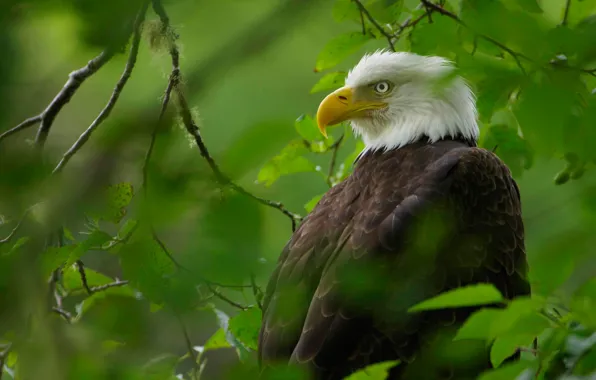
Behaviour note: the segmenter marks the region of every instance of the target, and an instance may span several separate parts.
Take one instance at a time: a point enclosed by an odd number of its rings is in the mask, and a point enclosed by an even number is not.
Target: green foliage
[[[428,310],[479,305],[493,304],[503,302],[503,297],[499,291],[491,284],[481,284],[477,285],[471,285],[454,289],[427,300],[423,301],[418,304],[411,307],[408,312],[418,312]]]
[[[255,1],[233,9],[219,2],[152,1],[145,16],[142,1],[71,2],[34,0],[24,4],[13,1],[2,7],[0,80],[11,85],[0,88],[0,134],[46,108],[72,72],[105,49],[112,60],[86,82],[79,80],[53,122],[46,146],[31,147],[38,133],[23,131],[0,138],[0,358],[2,379],[164,379],[255,378],[260,374],[256,359],[264,285],[290,232],[287,219],[300,220],[291,210],[312,211],[327,190],[347,177],[365,145],[353,138],[347,125],[333,129],[325,140],[312,116],[321,97],[344,85],[347,72],[361,52],[381,48],[443,56],[453,60],[476,94],[481,128],[480,147],[493,151],[507,164],[521,188],[533,296],[508,299],[491,285],[468,286],[440,294],[409,307],[410,317],[432,310],[480,306],[455,332],[454,341],[478,341],[490,348],[491,369],[478,378],[482,380],[592,378],[596,372],[596,265],[591,257],[596,209],[593,165],[596,161],[596,0],[433,0],[434,7],[424,7],[419,0],[335,0],[331,3]],[[133,73],[113,112],[63,171],[50,175],[58,159],[91,122],[120,75],[131,47],[134,19],[146,17],[138,57],[128,61]],[[395,361],[374,364],[351,375],[348,379],[384,380]],[[170,103],[159,117],[173,52],[179,53],[180,65]],[[263,379],[308,379],[307,373],[295,367],[276,366],[261,373]],[[378,272],[361,274],[357,290],[380,287]],[[292,288],[282,301],[288,314],[294,313],[301,292]],[[184,102],[198,134],[189,135]],[[400,300],[420,299],[409,286]],[[520,361],[508,361],[517,352]]]

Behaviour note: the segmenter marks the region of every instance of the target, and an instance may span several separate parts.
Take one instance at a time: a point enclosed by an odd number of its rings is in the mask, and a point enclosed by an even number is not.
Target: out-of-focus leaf
[[[524,361],[518,361],[513,363],[509,363],[500,367],[496,369],[485,372],[480,376],[479,375],[478,380],[508,380],[517,379],[519,375],[530,367],[531,363]]]
[[[397,359],[396,361],[387,361],[370,365],[352,374],[345,378],[347,380],[382,380],[386,379],[390,369],[394,367],[400,363]]]
[[[502,124],[494,124],[485,127],[482,131],[479,146],[489,150],[493,151],[504,161],[511,171],[514,177],[522,176],[523,170],[529,170],[533,163],[533,152],[530,146],[519,134],[517,130],[510,125]]]
[[[315,68],[316,71],[320,71],[334,67],[350,55],[359,49],[371,38],[368,34],[364,35],[360,32],[349,32],[351,33],[342,34],[330,40],[319,54],[317,60]]]
[[[317,124],[313,119],[313,118],[308,115],[302,115],[297,119],[295,123],[295,127],[300,136],[309,141],[322,140],[322,135],[319,130]]]
[[[574,316],[578,320],[584,325],[589,328],[596,329],[596,279],[592,279],[583,285],[574,293],[570,303],[570,307]]]
[[[320,200],[322,198],[323,194],[320,194],[315,196],[308,202],[307,202],[304,207],[309,214],[314,208]]]
[[[41,267],[44,278],[47,278],[52,272],[63,264],[66,263],[71,253],[74,249],[76,245],[67,245],[60,247],[52,246],[47,249],[41,256]]]
[[[514,335],[508,335],[501,337],[497,337],[492,345],[490,355],[491,363],[495,368],[501,365],[503,361],[515,353],[518,348],[527,346],[531,344],[534,338],[533,336],[526,334],[516,334]]]
[[[257,350],[258,336],[261,323],[261,310],[255,307],[253,307],[241,312],[229,320],[229,330],[244,346],[253,350]]]
[[[143,366],[143,372],[146,379],[155,380],[172,380],[177,379],[175,372],[175,370],[179,360],[175,355],[169,354],[165,354],[152,359]]]
[[[459,24],[454,22],[446,17],[437,17],[430,23],[425,23],[416,27],[416,31],[410,35],[411,43],[411,48],[413,52],[423,55],[439,55],[451,59],[455,58],[456,53],[462,49],[458,36]],[[441,43],[437,45],[437,36],[441,35]]]
[[[360,22],[360,13],[355,3],[351,0],[335,0],[332,12],[333,17],[336,22],[340,22],[348,20]]]
[[[282,150],[283,151],[266,164],[261,169],[257,177],[258,181],[265,184],[265,186],[269,186],[278,180],[280,176],[294,173],[316,171],[316,166],[304,156],[308,151],[302,140],[297,140],[292,142]]]
[[[331,72],[333,73],[328,73],[321,77],[318,82],[314,85],[310,91],[311,94],[323,91],[334,90],[339,88],[343,86],[345,82],[346,74],[345,72]]]
[[[69,266],[73,263],[78,260],[86,253],[93,248],[97,248],[101,247],[104,243],[108,242],[113,239],[110,235],[103,231],[96,229],[89,234],[87,236],[83,241],[78,244],[73,246],[68,258],[66,265]]]
[[[108,187],[103,195],[99,207],[95,207],[93,211],[89,213],[98,219],[114,223],[119,223],[126,214],[126,208],[132,200],[134,193],[133,186],[129,183],[119,183]]]
[[[241,361],[247,360],[249,354],[247,349],[245,345],[239,340],[238,340],[230,330],[230,320],[229,316],[222,311],[217,309],[213,309],[216,316],[221,329],[224,333],[227,341],[231,346],[235,348],[238,356]]]
[[[421,302],[409,308],[408,312],[415,312],[438,309],[482,305],[500,303],[504,301],[504,299],[500,292],[491,284],[479,284],[477,285],[471,285],[450,290],[430,299]]]
[[[486,308],[475,312],[467,319],[463,326],[459,329],[457,334],[453,340],[468,339],[490,339],[490,326],[501,317],[504,312],[502,309]]]

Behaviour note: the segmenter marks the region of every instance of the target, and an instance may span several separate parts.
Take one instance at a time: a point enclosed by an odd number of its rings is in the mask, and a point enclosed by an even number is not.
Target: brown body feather
[[[264,305],[263,323],[259,339],[259,358],[262,364],[280,362],[306,365],[316,379],[340,379],[369,364],[387,360],[401,360],[402,364],[393,369],[390,378],[397,379],[473,378],[490,364],[483,342],[463,342],[476,345],[472,351],[478,357],[453,358],[453,352],[465,353],[464,348],[451,341],[452,334],[475,308],[454,309],[412,314],[405,311],[415,303],[452,288],[474,283],[491,282],[507,297],[529,294],[519,191],[505,164],[493,153],[456,140],[444,140],[433,144],[419,142],[388,152],[369,152],[360,157],[351,176],[327,192],[293,235],[283,251],[268,285]]]

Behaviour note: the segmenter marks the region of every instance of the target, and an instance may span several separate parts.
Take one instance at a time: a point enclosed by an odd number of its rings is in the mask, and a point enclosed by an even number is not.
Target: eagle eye
[[[385,95],[390,92],[393,86],[391,82],[387,81],[382,81],[375,83],[373,86],[374,91],[378,94],[381,95]]]

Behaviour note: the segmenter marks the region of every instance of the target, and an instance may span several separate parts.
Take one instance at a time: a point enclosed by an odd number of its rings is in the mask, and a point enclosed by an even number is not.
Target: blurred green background
[[[46,220],[35,222],[8,243],[22,236],[38,236],[25,244],[24,253],[4,243],[0,292],[0,341],[13,344],[5,376],[9,379],[15,368],[33,378],[149,378],[140,368],[157,355],[172,354],[174,364],[188,349],[179,319],[183,320],[192,346],[203,346],[222,325],[215,309],[235,316],[238,309],[216,296],[208,300],[216,305],[210,308],[192,288],[200,285],[198,274],[216,283],[250,284],[250,273],[256,274],[256,283],[263,289],[283,246],[291,235],[290,220],[283,213],[213,184],[212,173],[170,105],[168,125],[158,132],[149,172],[149,202],[140,201],[143,164],[171,70],[168,48],[149,43],[160,27],[158,16],[149,8],[135,68],[112,113],[66,167],[60,178],[47,179],[55,164],[104,107],[126,63],[129,50],[124,50],[86,81],[55,118],[41,160],[34,154],[35,126],[0,141],[0,216],[2,237],[9,234],[27,205],[52,198]],[[269,186],[257,181],[259,170],[293,140],[300,139],[294,124],[302,114],[313,115],[326,92],[311,93],[311,89],[326,72],[315,72],[316,61],[331,39],[343,33],[360,31],[359,20],[338,22],[339,1],[218,0],[214,1],[170,0],[163,3],[178,37],[183,89],[206,146],[224,174],[256,196],[280,202],[291,211],[305,216],[305,204],[328,189],[325,177],[331,153],[305,153],[315,169],[281,176]],[[91,1],[85,3],[62,0],[10,1],[1,4],[0,133],[43,111],[65,84],[70,72],[83,66],[110,44],[124,22],[132,20],[141,2]],[[596,175],[588,163],[582,177],[557,186],[554,179],[566,166],[564,154],[576,151],[589,162],[593,141],[589,132],[581,147],[563,141],[553,149],[534,149],[530,168],[513,172],[521,190],[526,231],[526,243],[534,289],[544,296],[570,294],[596,272],[593,249],[596,238]],[[47,278],[31,274],[53,244],[85,247],[75,254],[69,249],[64,260],[55,257],[49,261],[72,266],[79,256],[87,268],[112,277],[97,279],[97,286],[117,277],[136,282],[129,290],[93,294],[95,306],[76,323],[66,327],[58,317],[42,318]],[[94,249],[98,244],[81,245],[90,231],[101,230],[113,237],[128,219],[143,220],[149,216],[174,257],[195,272],[181,276],[167,259],[154,259],[163,253],[149,238],[124,244],[115,250]],[[136,194],[123,220],[112,224],[87,212],[106,185],[130,182]],[[451,48],[440,26],[451,21],[435,12],[433,25],[424,20],[398,42],[397,48],[439,54]],[[242,322],[253,328],[236,348],[205,351],[203,379],[223,378],[251,348],[257,324],[251,314]],[[520,1],[521,13],[536,21],[547,40],[565,12],[566,0]],[[417,1],[363,1],[397,25],[412,14],[418,18]],[[364,53],[387,47],[385,38],[379,34],[357,47],[331,71],[350,69]],[[518,41],[508,34],[524,35],[523,19],[498,19],[502,26],[489,33],[502,34],[520,50],[539,41]],[[596,1],[573,1],[568,17],[570,29],[596,11]],[[333,129],[334,142],[344,132],[348,133],[338,152],[338,163],[349,159],[358,145],[347,128]],[[221,287],[219,291],[242,305],[256,305],[251,287],[240,290]],[[60,225],[67,227],[66,243],[48,243],[45,236]],[[64,308],[76,316],[85,292],[65,297]],[[165,357],[154,366],[156,379],[173,369]],[[558,132],[544,127],[532,141],[548,140]],[[467,69],[470,73],[488,70],[473,58]],[[581,79],[588,90],[596,86],[596,79],[586,73]],[[484,54],[504,57],[503,61],[515,65],[513,58],[487,48]],[[191,360],[182,360],[175,373],[189,372]],[[453,0],[440,5],[459,13],[461,4]],[[543,104],[544,112],[560,103],[557,97]],[[492,113],[481,115],[486,136]],[[144,292],[144,300],[131,305],[135,291]],[[171,275],[163,290],[159,282],[164,273]],[[416,44],[416,31],[431,41]],[[489,1],[511,8],[512,1]],[[496,150],[499,155],[511,154],[505,147]],[[491,12],[475,2],[478,12]],[[537,3],[541,13],[527,10]],[[528,36],[536,32],[529,23]],[[32,345],[31,336],[41,337]]]

